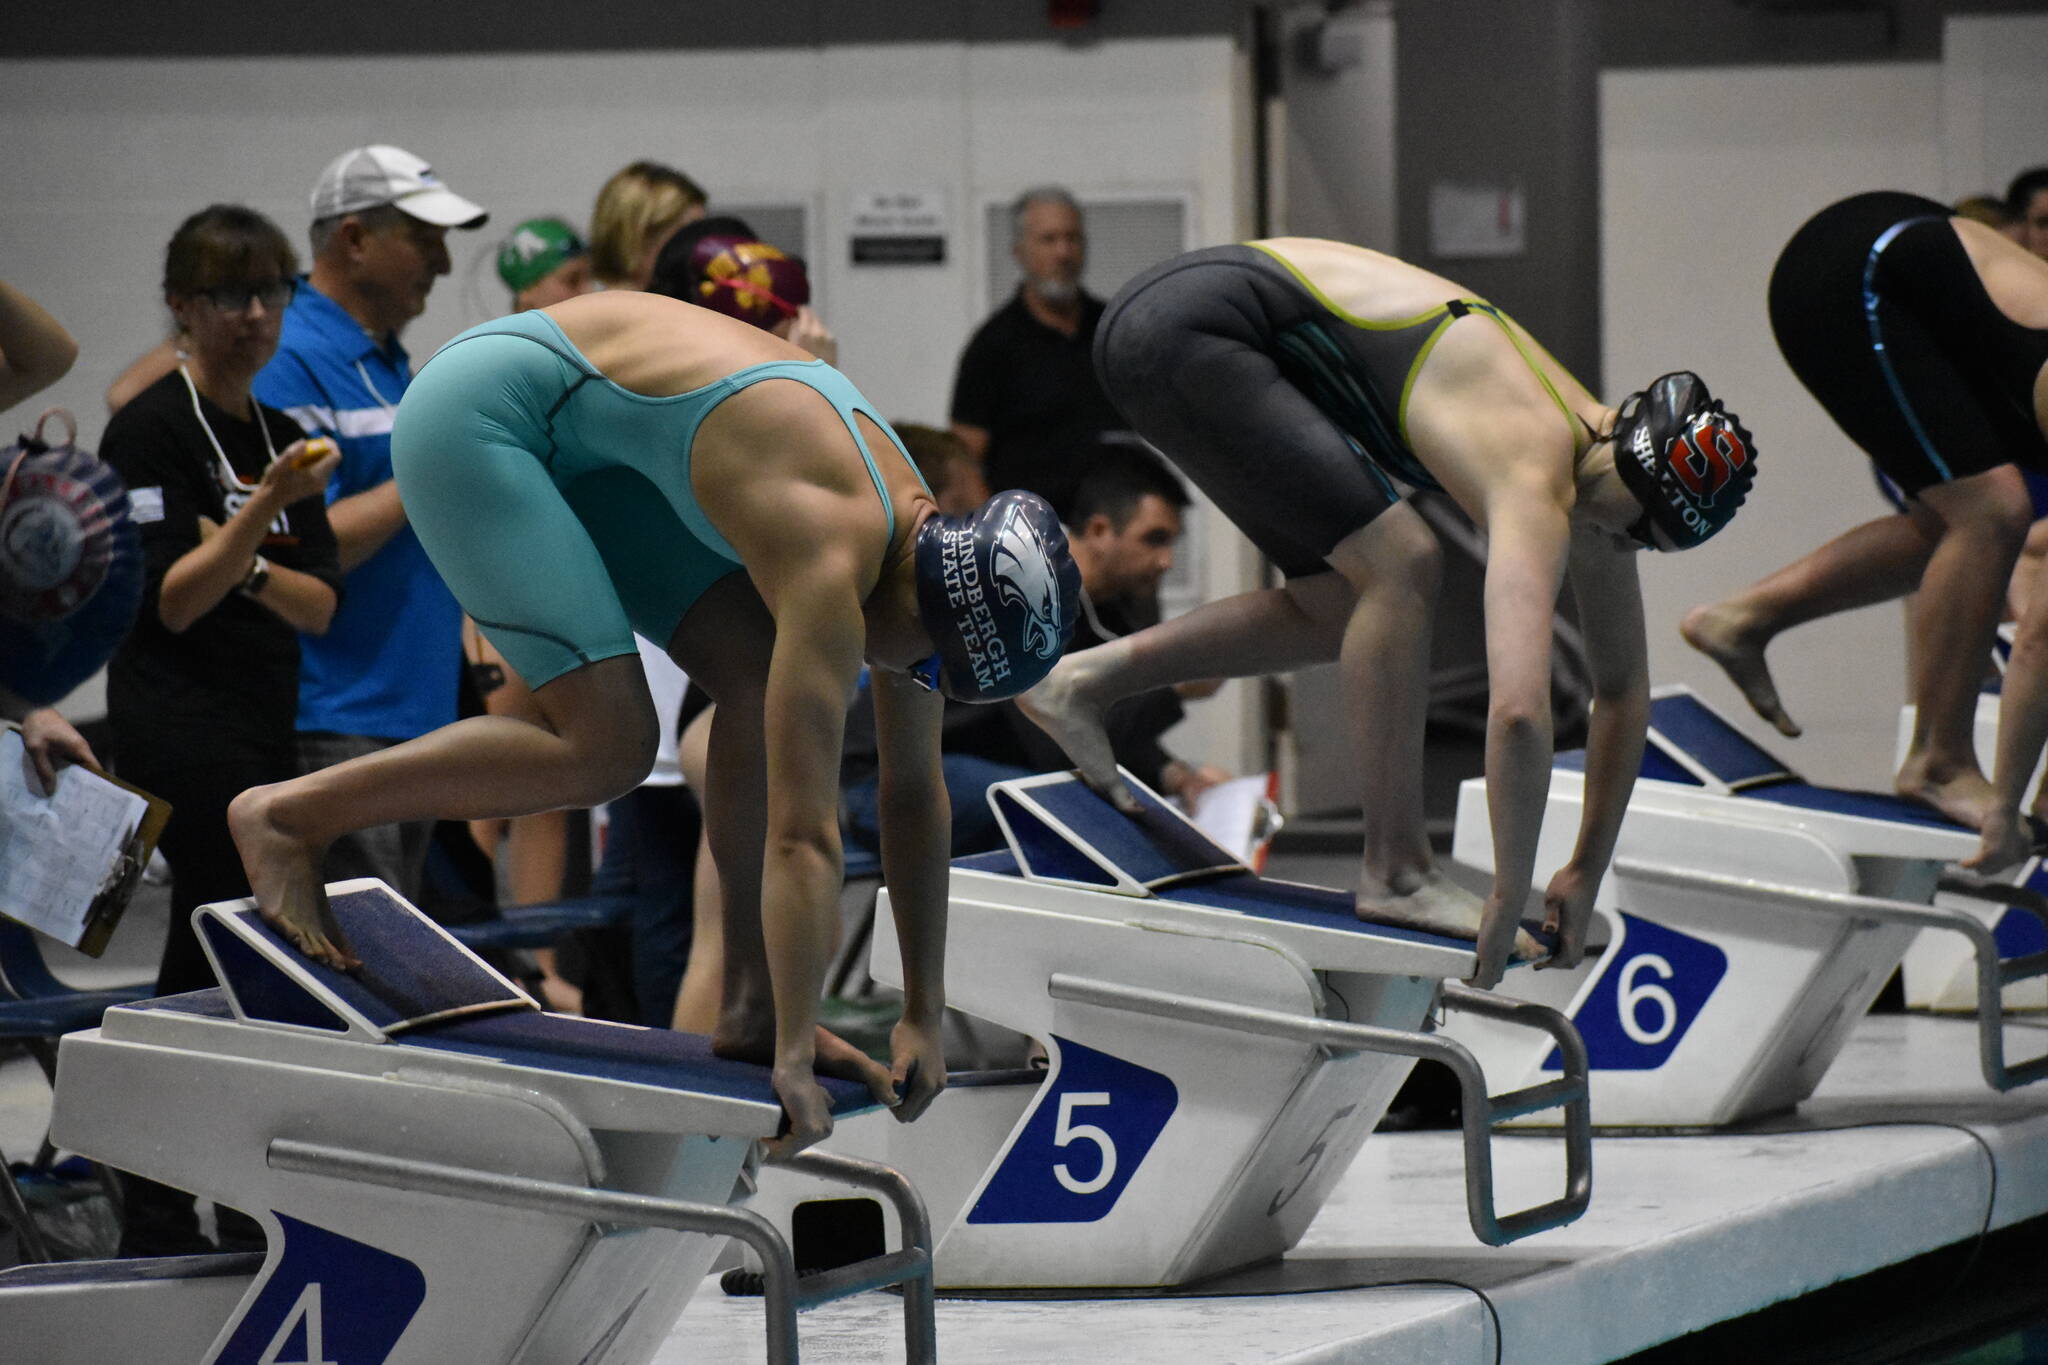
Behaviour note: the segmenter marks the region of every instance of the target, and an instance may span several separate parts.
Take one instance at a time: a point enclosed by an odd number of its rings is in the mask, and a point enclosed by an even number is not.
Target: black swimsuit
[[[1824,209],[1799,229],[1779,257],[1769,287],[1772,329],[1789,366],[1844,431],[1909,497],[1930,486],[2013,463],[2048,473],[2048,446],[2034,412],[2034,385],[2048,358],[2048,329],[2027,328],[2006,316],[1988,296],[1943,204],[1917,196],[1885,191],[1855,195]]]
[[[1096,334],[1094,359],[1105,390],[1138,432],[1162,450],[1289,577],[1327,572],[1326,557],[1335,545],[1401,500],[1401,485],[1432,490],[1440,486],[1415,455],[1407,436],[1407,406],[1415,377],[1448,326],[1467,315],[1484,315],[1504,330],[1571,425],[1578,422],[1507,318],[1483,299],[1456,298],[1411,318],[1380,322],[1347,315],[1281,257],[1260,247],[1239,245],[1202,249],[1169,261],[1131,280],[1108,306]]]

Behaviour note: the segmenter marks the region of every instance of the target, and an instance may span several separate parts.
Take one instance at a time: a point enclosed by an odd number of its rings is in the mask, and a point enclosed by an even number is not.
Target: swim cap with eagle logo
[[[1039,682],[1059,659],[1073,631],[1079,610],[1080,576],[1058,518],[1044,498],[1019,489],[998,494],[974,512],[959,516],[931,515],[918,529],[913,556],[920,616],[935,645],[944,692],[951,697],[968,702],[990,702],[1017,695]]]
[[[760,240],[744,221],[731,217],[706,218],[679,229],[661,249],[648,290],[703,306],[764,329],[771,329],[811,300],[804,261]]]
[[[1727,526],[1745,499],[1755,479],[1755,447],[1750,432],[1712,396],[1701,378],[1690,371],[1665,374],[1621,403],[1614,430],[1616,470],[1645,511],[1629,533],[1645,546],[1664,551],[1684,550],[1701,544]]]

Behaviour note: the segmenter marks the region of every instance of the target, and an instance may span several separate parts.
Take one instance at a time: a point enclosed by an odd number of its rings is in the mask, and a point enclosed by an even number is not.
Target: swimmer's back
[[[1409,318],[1439,307],[1449,299],[1467,297],[1471,292],[1457,283],[1392,256],[1360,246],[1320,239],[1288,237],[1258,240],[1249,244],[1279,257],[1321,294],[1326,302],[1345,313],[1370,322],[1390,322]]]
[[[1291,237],[1258,240],[1249,244],[1279,258],[1329,306],[1348,319],[1369,324],[1398,323],[1439,312],[1448,301],[1478,297],[1458,283],[1395,257],[1366,248],[1330,240]],[[1521,344],[1513,345],[1495,328],[1481,331],[1498,339],[1489,363],[1503,367],[1536,366],[1561,405],[1583,414],[1594,402],[1589,391],[1518,322],[1503,312],[1498,319]]]
[[[2048,262],[2008,239],[1994,229],[1961,217],[1950,220],[1987,292],[1998,308],[2012,321],[2032,329],[2048,329]]]
[[[749,366],[773,362],[807,362],[813,359],[807,352],[764,331],[711,310],[659,295],[622,290],[584,295],[542,310],[600,373],[623,389],[646,396],[667,397],[696,390]]]

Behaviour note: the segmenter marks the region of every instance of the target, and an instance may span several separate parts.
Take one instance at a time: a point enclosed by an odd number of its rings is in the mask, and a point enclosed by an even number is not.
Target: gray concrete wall
[[[1595,392],[1601,391],[1599,260],[1598,14],[1591,0],[1434,0],[1399,7],[1395,60],[1398,251],[1405,259],[1444,274],[1509,311]],[[1518,188],[1523,198],[1526,244],[1517,255],[1490,258],[1440,254],[1431,248],[1431,189],[1442,184]]]

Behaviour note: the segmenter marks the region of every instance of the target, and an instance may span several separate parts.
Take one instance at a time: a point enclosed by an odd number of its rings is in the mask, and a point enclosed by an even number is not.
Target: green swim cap
[[[516,294],[533,286],[566,262],[588,254],[588,247],[569,224],[559,218],[541,217],[521,222],[500,246],[497,258],[497,272],[507,288]]]

